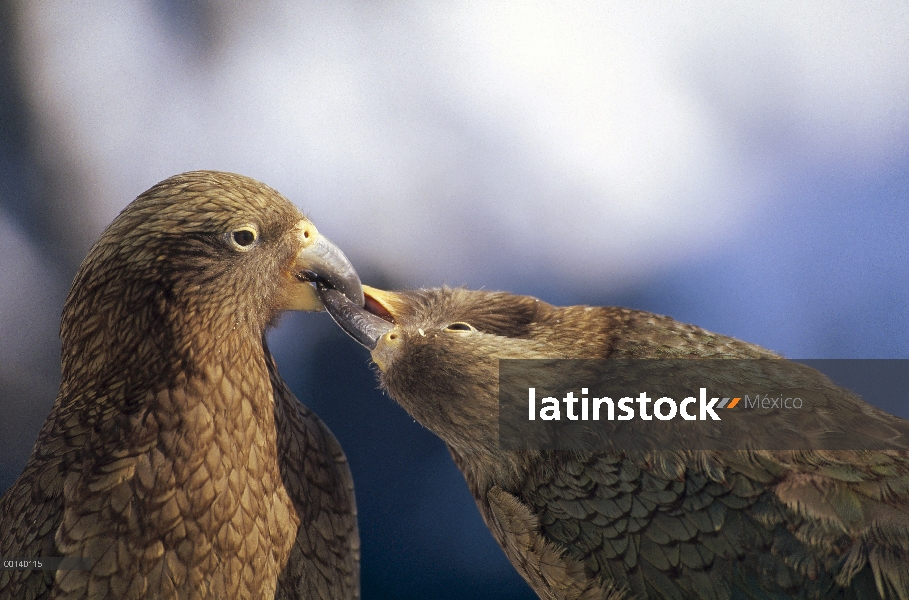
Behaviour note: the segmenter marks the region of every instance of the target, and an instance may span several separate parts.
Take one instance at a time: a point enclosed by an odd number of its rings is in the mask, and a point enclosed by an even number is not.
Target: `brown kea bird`
[[[333,287],[356,304],[363,301],[359,280],[347,259],[283,196],[257,181],[235,174],[199,171],[175,176],[152,187],[120,213],[93,247],[74,280],[62,316],[62,384],[23,473],[0,500],[0,557],[88,557],[89,570],[0,570],[0,597],[5,599],[244,598],[355,598],[359,596],[359,544],[352,479],[343,451],[326,426],[294,397],[279,375],[266,345],[265,334],[283,310],[322,310],[311,280]]]
[[[463,474],[485,522],[513,565],[542,599],[717,598],[779,599],[788,598],[909,598],[909,457],[905,421],[874,409],[813,370],[798,364],[803,385],[820,387],[844,407],[843,415],[834,410],[820,427],[851,427],[842,418],[851,408],[899,442],[899,450],[828,451],[704,450],[606,451],[502,450],[498,436],[498,359],[557,358],[568,359],[699,358],[780,359],[765,349],[651,313],[612,307],[556,307],[528,296],[448,288],[387,293],[364,286],[366,305],[361,309],[331,289],[320,290],[322,300],[340,326],[371,351],[383,388],[417,420],[443,439]],[[797,365],[789,360],[753,360],[754,365]],[[778,419],[771,427],[794,428]]]

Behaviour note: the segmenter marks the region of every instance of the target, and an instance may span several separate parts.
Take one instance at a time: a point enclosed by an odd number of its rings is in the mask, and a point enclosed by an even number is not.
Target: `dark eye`
[[[258,234],[255,228],[251,226],[246,226],[233,230],[228,234],[228,238],[231,244],[236,250],[243,251],[249,250],[255,243],[258,239]]]
[[[475,331],[475,328],[467,323],[461,322],[456,322],[447,326],[445,329],[447,331],[464,332]]]

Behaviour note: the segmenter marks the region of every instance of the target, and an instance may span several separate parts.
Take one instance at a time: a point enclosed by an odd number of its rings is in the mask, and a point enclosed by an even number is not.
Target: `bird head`
[[[383,386],[410,414],[452,446],[465,451],[493,450],[498,444],[498,359],[561,358],[572,345],[567,334],[547,319],[553,307],[535,298],[504,293],[447,288],[390,292],[364,286],[365,307],[355,306],[335,291],[322,289],[320,294],[327,310],[341,327],[370,351]]]
[[[112,360],[119,356],[155,354],[170,350],[189,356],[200,349],[191,347],[194,339],[251,335],[258,338],[283,310],[322,310],[312,281],[336,290],[352,303],[362,305],[363,297],[358,276],[342,252],[328,241],[302,213],[278,192],[250,178],[228,173],[200,171],[177,175],[159,183],[133,201],[110,223],[81,266],[66,302],[61,331],[64,342],[64,373],[68,362]]]

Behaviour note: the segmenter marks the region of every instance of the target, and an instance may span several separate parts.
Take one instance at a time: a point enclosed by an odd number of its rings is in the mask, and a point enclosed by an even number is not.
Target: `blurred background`
[[[462,285],[532,294],[554,303],[618,304],[662,313],[799,358],[908,358],[909,338],[909,5],[900,0],[862,2],[768,0],[736,6],[720,2],[360,2],[119,0],[115,2],[37,2],[0,0],[0,490],[6,490],[23,466],[59,385],[59,315],[76,267],[107,223],[136,195],[174,173],[203,168],[239,172],[267,183],[295,202],[347,253],[366,283],[389,287]],[[362,539],[363,598],[533,598],[491,538],[443,444],[378,391],[365,353],[333,326],[327,315],[287,315],[270,338],[281,371],[299,397],[327,422],[347,451],[356,481]],[[907,403],[900,398],[890,410],[909,417]]]

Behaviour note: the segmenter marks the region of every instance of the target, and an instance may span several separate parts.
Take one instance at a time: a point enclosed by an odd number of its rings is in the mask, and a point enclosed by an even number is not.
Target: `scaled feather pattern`
[[[111,223],[82,264],[66,301],[62,322],[62,384],[23,473],[0,500],[0,557],[86,557],[92,566],[85,570],[0,570],[0,598],[120,599],[125,598],[355,598],[359,596],[359,542],[351,474],[341,447],[323,423],[294,397],[279,375],[265,342],[265,333],[285,308],[321,309],[302,273],[316,248],[332,250],[339,271],[352,271],[344,258],[287,199],[261,183],[239,175],[199,171],[171,177],[142,194]],[[322,257],[313,257],[327,280],[335,276]]]
[[[816,430],[785,431],[797,426],[782,416],[772,423],[781,435],[810,437],[833,425],[847,432],[857,408],[897,445],[889,450],[632,450],[558,451],[502,449],[498,437],[499,359],[593,359],[692,358],[755,359],[751,364],[791,364],[766,349],[650,313],[613,307],[555,307],[535,298],[498,292],[439,289],[391,292],[367,288],[366,310],[359,310],[323,291],[324,304],[343,328],[360,328],[358,340],[371,349],[383,388],[414,417],[446,442],[489,528],[513,565],[540,597],[548,600],[657,598],[662,599],[909,598],[909,458],[905,421],[877,410],[807,367],[796,365],[804,384],[824,389],[831,408]]]

